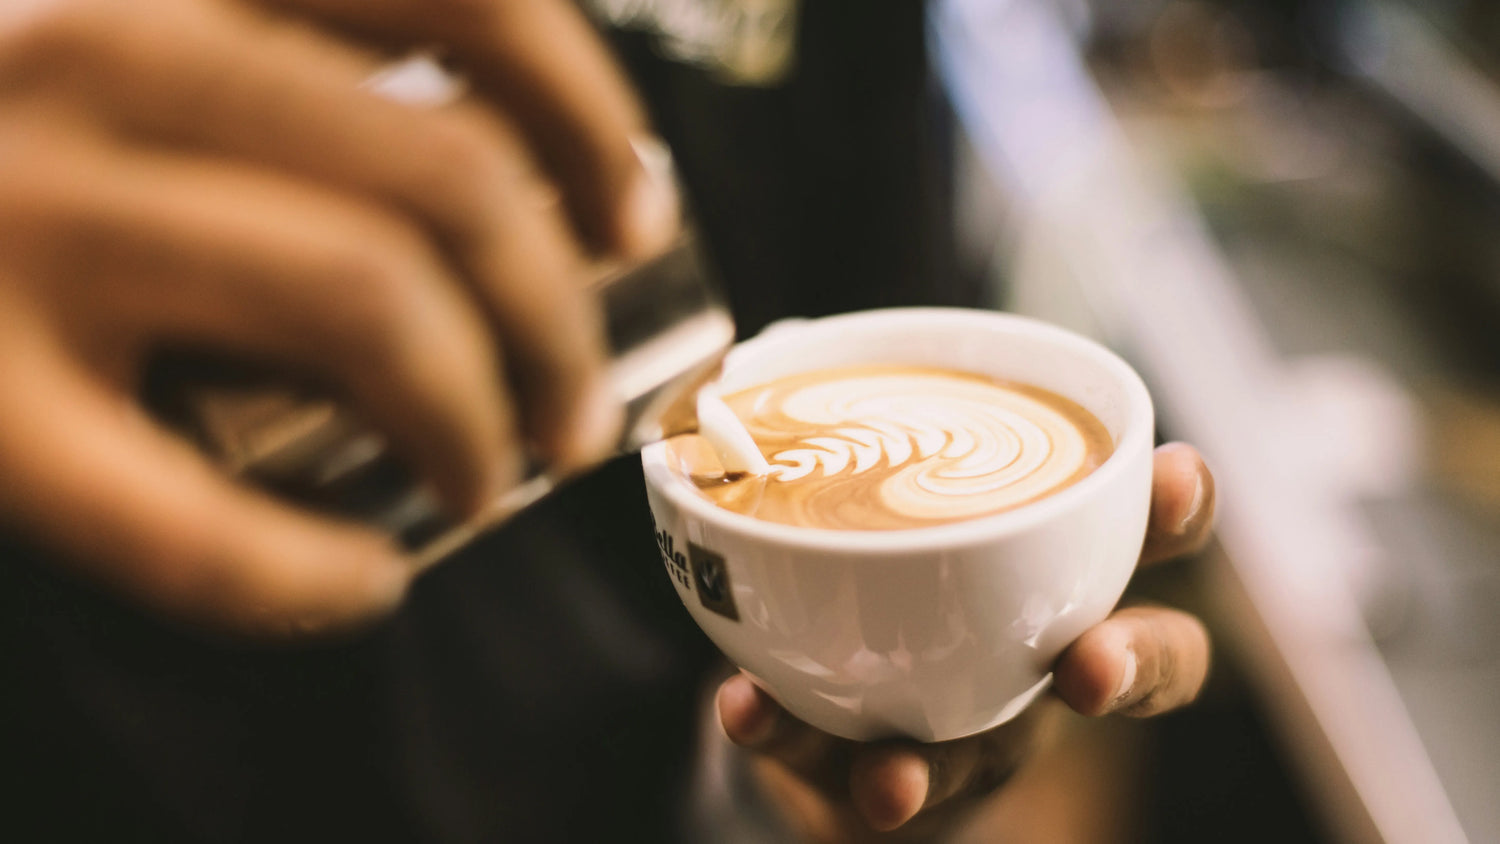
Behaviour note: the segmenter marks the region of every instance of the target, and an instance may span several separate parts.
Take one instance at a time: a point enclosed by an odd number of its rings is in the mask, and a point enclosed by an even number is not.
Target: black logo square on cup
[[[723,556],[693,543],[688,543],[689,555],[694,583],[701,602],[704,607],[733,621],[739,620],[727,569]]]

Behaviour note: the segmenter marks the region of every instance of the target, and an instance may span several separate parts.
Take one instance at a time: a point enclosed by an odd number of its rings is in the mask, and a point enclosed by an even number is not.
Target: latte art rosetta
[[[812,372],[782,379],[726,397],[726,401],[746,426],[772,467],[764,478],[724,479],[697,466],[693,473],[708,496],[722,506],[764,519],[791,524],[840,529],[891,529],[917,527],[973,518],[1018,507],[1070,485],[1096,468],[1112,451],[1111,438],[1098,421],[1076,404],[1043,390],[948,370],[882,366]]]

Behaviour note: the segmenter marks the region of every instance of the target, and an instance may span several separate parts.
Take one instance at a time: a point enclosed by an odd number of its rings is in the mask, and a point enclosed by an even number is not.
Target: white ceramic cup
[[[1034,320],[986,311],[914,308],[871,311],[781,324],[736,347],[726,361],[721,387],[727,393],[812,369],[869,364],[919,365],[962,370],[1046,388],[1080,404],[1101,420],[1116,446],[1106,463],[1073,485],[1012,511],[939,526],[895,531],[851,531],[805,528],[762,521],[717,507],[695,489],[660,442],[642,451],[648,496],[665,567],[690,614],[722,651],[793,715],[829,733],[860,741],[902,736],[924,741],[950,740],[983,731],[1013,718],[1049,686],[1053,661],[1083,631],[1106,618],[1125,588],[1141,551],[1149,510],[1154,419],[1150,397],[1137,374],[1115,354],[1086,338]]]

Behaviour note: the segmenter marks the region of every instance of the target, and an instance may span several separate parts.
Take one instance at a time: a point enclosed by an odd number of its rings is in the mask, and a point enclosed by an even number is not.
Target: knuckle
[[[427,127],[423,145],[431,152],[415,175],[419,183],[414,187],[423,195],[438,198],[446,223],[467,239],[477,239],[495,231],[494,224],[500,213],[498,190],[507,182],[507,171],[515,169],[506,162],[515,148],[512,140],[482,119],[459,112],[435,114]]]
[[[0,79],[11,85],[33,77],[39,72],[62,65],[80,52],[80,42],[89,40],[89,16],[81,13],[79,0],[33,4],[22,12],[10,11],[0,16]]]
[[[332,251],[324,260],[325,266],[321,272],[328,294],[330,308],[344,311],[345,317],[330,322],[334,333],[330,340],[334,354],[371,360],[374,364],[387,364],[407,345],[412,315],[419,305],[418,283],[411,273],[402,271],[411,262],[397,250],[386,246],[353,246]]]
[[[138,27],[138,17],[120,11],[120,4],[99,0],[45,0],[21,5],[20,9],[0,12],[0,73],[0,79],[12,85],[63,72],[73,72],[98,65],[100,61],[119,54],[136,40],[128,35]]]
[[[423,399],[452,409],[449,405],[457,394],[465,394],[465,417],[481,408],[487,410],[499,403],[492,393],[500,382],[496,355],[490,351],[484,334],[461,320],[427,331],[408,330],[405,340],[392,345],[388,351],[391,368],[399,367],[410,384],[418,386]]]
[[[467,313],[443,307],[442,301],[451,295],[441,261],[421,235],[403,224],[386,222],[369,227],[367,235],[352,239],[349,245],[334,250],[326,260],[326,276],[333,307],[344,309],[346,318],[335,321],[337,335],[331,339],[338,354],[363,365],[377,377],[433,370],[466,373],[485,361],[487,337],[475,320],[464,319]]]
[[[597,303],[588,298],[579,287],[570,286],[568,279],[555,279],[524,286],[513,285],[505,291],[506,297],[502,307],[510,313],[509,325],[517,342],[527,344],[531,352],[542,357],[544,365],[557,374],[579,379],[602,364],[606,346],[602,314]]]
[[[430,160],[432,166],[422,173],[421,177],[429,188],[473,202],[476,197],[475,185],[487,181],[486,176],[492,175],[497,169],[495,158],[497,153],[471,122],[451,117],[432,120],[425,143],[434,153]]]
[[[40,84],[65,84],[97,96],[105,85],[137,86],[188,56],[186,43],[204,43],[208,32],[219,32],[236,21],[228,4],[200,2],[196,0],[153,0],[150,14],[142,13],[134,4],[112,0],[35,0],[19,5],[19,10],[10,10],[0,1],[0,85],[14,88]],[[194,77],[204,69],[196,65],[191,73],[177,73],[177,77]],[[179,80],[186,88],[202,84],[195,81]]]
[[[85,195],[79,191],[77,176],[91,164],[74,138],[67,136],[67,128],[19,115],[15,120],[0,122],[0,198],[0,261],[23,272],[40,271],[32,280],[39,284],[42,278],[59,278],[55,270],[85,266],[115,247],[112,228],[90,206]]]

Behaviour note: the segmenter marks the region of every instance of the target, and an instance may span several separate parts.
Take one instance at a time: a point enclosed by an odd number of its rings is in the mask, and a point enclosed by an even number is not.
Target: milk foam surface
[[[1066,487],[1092,471],[1108,457],[1114,444],[1100,422],[1077,404],[1044,390],[949,370],[916,367],[874,366],[803,373],[726,396],[725,401],[743,423],[771,466],[765,476],[738,476],[721,471],[700,443],[673,442],[682,467],[718,505],[759,518],[796,525],[842,529],[900,529],[957,521],[1012,509]]]

